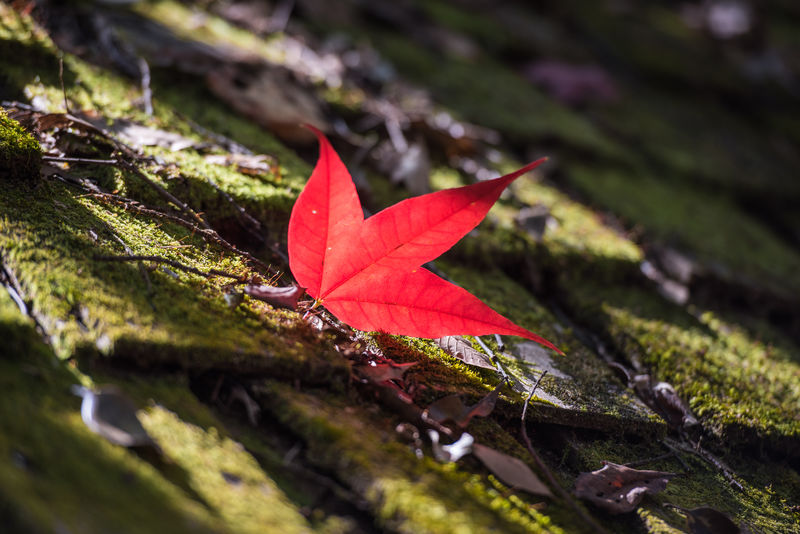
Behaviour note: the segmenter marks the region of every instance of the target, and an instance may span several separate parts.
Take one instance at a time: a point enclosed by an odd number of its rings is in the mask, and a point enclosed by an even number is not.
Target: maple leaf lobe
[[[321,302],[339,319],[355,328],[419,337],[432,338],[461,334],[481,335],[493,333],[523,336],[561,353],[552,343],[503,317],[467,291],[423,269],[421,265],[438,257],[479,224],[508,184],[546,160],[540,159],[508,175],[466,186],[436,192],[402,201],[365,220],[354,184],[344,165],[324,135],[312,127],[320,142],[320,155],[312,174],[294,206],[290,217],[288,237],[290,268],[299,285],[306,287],[309,295]]]

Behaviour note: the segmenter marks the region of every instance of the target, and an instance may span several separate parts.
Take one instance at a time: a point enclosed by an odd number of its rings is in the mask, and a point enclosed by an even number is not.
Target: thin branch
[[[101,191],[96,185],[86,180],[81,180],[74,177],[59,175],[59,178],[66,182],[79,187],[86,191],[88,196],[109,204],[113,204],[128,211],[147,216],[164,219],[190,230],[204,239],[226,250],[242,257],[271,276],[278,275],[271,267],[247,252],[239,249],[224,239],[215,230],[202,228],[179,217],[150,208],[145,207],[135,200]]]
[[[144,267],[143,263],[137,261],[137,266],[140,273],[145,281],[147,286],[147,290],[148,300],[150,304],[155,312],[155,307],[154,303],[150,299],[153,294],[153,289],[151,281],[146,269]],[[109,230],[114,238],[116,240],[121,244],[125,253],[129,255],[133,255],[133,252],[130,248],[124,241],[124,240],[115,233],[109,228]]]
[[[678,450],[665,441],[661,443],[668,449],[673,452],[676,459],[680,462],[683,467],[685,472],[687,473],[691,472],[691,468],[683,459],[678,452]]]
[[[93,164],[113,166],[119,166],[119,161],[115,159],[108,159],[106,160],[102,159],[84,158],[64,157],[43,155],[42,160],[44,161],[62,163],[76,163]]]
[[[265,245],[272,253],[286,263],[290,262],[288,256],[277,246],[273,243],[267,242],[266,238],[263,234],[263,228],[260,222],[252,216],[240,205],[236,201],[233,197],[217,185],[211,178],[205,177],[207,182],[236,210],[239,223],[248,234],[254,239],[260,243]]]
[[[10,275],[8,275],[4,265],[0,266],[0,282],[4,285],[12,299],[18,307],[21,313],[26,316],[30,315],[29,310],[21,295],[14,286]]]
[[[522,433],[528,443],[528,441],[526,428],[524,422],[526,418],[527,409],[530,401],[538,388],[541,382],[548,372],[547,370],[544,370],[532,388],[529,394],[524,403],[522,412],[521,417],[523,425],[522,426]]]
[[[225,277],[241,282],[245,281],[246,277],[242,275],[238,275],[224,271],[213,269],[206,271],[202,271],[193,267],[184,265],[176,261],[158,256],[136,255],[129,255],[125,256],[93,256],[96,261],[132,262],[149,261],[151,262],[166,264],[183,271],[199,275],[208,278],[215,276]]]
[[[561,497],[569,506],[575,510],[579,517],[597,533],[607,534],[607,531],[582,509],[569,494],[560,484],[533,447],[527,432],[525,421],[528,406],[531,399],[543,378],[547,373],[546,369],[539,378],[531,390],[524,404],[521,417],[521,431],[527,450],[533,458],[538,468],[546,477],[551,486],[556,490]]]
[[[221,147],[233,154],[253,155],[254,154],[251,150],[237,142],[220,134],[207,129],[192,120],[186,116],[176,111],[175,115],[185,122],[191,128],[200,135],[212,140]]]
[[[142,171],[137,166],[125,161],[120,161],[118,166],[135,174],[148,185],[156,191],[164,199],[178,207],[189,217],[195,220],[208,230],[213,230],[206,220],[194,211],[185,203],[173,195],[162,186],[152,180]]]
[[[195,220],[208,230],[212,230],[208,222],[195,212],[185,203],[173,195],[162,186],[158,184],[151,179],[135,165],[127,161],[116,159],[111,159],[105,160],[99,159],[44,156],[43,161],[56,162],[77,163],[107,165],[112,166],[132,172],[154,190],[163,198],[177,207],[189,217]]]
[[[506,382],[510,382],[510,378],[507,372],[503,368],[498,358],[490,348],[483,342],[479,336],[475,336],[475,338],[479,344],[486,354],[490,357],[498,372],[501,376]]]
[[[498,350],[502,353],[504,351],[505,347],[504,341],[503,341],[502,337],[498,334],[494,334],[496,342],[498,346]]]
[[[45,322],[43,317],[31,307],[27,306],[25,299],[25,294],[19,281],[12,270],[6,265],[2,254],[3,250],[0,248],[0,282],[5,286],[11,297],[15,302],[21,311],[32,319],[38,332],[47,340],[50,338],[47,330],[44,326]]]
[[[150,85],[151,78],[149,66],[147,62],[144,58],[140,57],[138,59],[138,64],[141,80],[142,96],[145,113],[149,116],[153,116],[152,93]]]
[[[63,74],[64,73],[63,58],[63,53],[59,57],[59,78],[63,96],[65,111],[67,115],[71,114],[66,93]]]
[[[736,478],[731,468],[730,468],[708,451],[701,446],[700,443],[694,443],[688,440],[691,446],[687,445],[682,442],[665,438],[665,444],[670,445],[667,440],[672,441],[671,446],[685,452],[693,454],[699,457],[720,471],[723,476],[728,482],[731,487],[743,492],[743,486]]]

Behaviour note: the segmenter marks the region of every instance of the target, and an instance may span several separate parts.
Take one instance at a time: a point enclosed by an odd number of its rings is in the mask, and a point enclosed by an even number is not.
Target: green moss
[[[732,488],[716,468],[694,455],[681,453],[682,463],[673,458],[652,462],[636,468],[681,473],[670,481],[664,491],[644,500],[636,512],[647,531],[655,534],[672,533],[674,528],[683,533],[686,525],[684,516],[662,505],[669,503],[689,509],[702,506],[711,507],[727,515],[736,522],[750,525],[756,531],[788,534],[795,531],[800,520],[786,505],[800,489],[800,478],[796,472],[781,462],[764,461],[754,464],[749,454],[729,453],[722,459],[736,471],[739,482],[743,484],[743,491]],[[624,464],[662,455],[666,449],[658,443],[646,442],[620,447],[619,440],[613,439],[586,442],[574,441],[569,445],[574,454],[574,472],[598,470],[604,461]]]
[[[209,247],[182,228],[134,217],[130,213],[102,206],[57,182],[43,182],[35,192],[6,183],[0,196],[0,241],[8,267],[15,271],[33,302],[34,309],[46,318],[46,327],[60,356],[94,356],[104,353],[124,358],[144,367],[169,363],[190,367],[231,366],[272,369],[279,374],[290,374],[302,367],[305,376],[327,381],[338,375],[342,379],[349,374],[340,357],[328,351],[293,313],[277,312],[262,303],[249,303],[231,311],[223,300],[223,281],[157,269],[148,275],[152,289],[134,264],[99,262],[93,256],[123,253],[116,237],[126,242],[134,254],[164,256],[202,270],[215,269],[244,273],[248,271],[240,259]]]
[[[4,174],[7,179],[18,180],[25,179],[29,180],[38,178],[41,161],[41,150],[38,142],[15,121],[9,118],[5,110],[0,109],[0,173]]]
[[[270,154],[278,159],[279,164],[272,183],[278,188],[296,195],[304,180],[310,173],[309,166],[263,129],[236,115],[208,91],[203,80],[196,76],[182,75],[172,70],[167,73],[157,69],[153,69],[154,117],[149,117],[135,104],[141,94],[138,85],[114,73],[89,64],[74,56],[60,53],[46,34],[26,17],[21,16],[7,6],[0,6],[0,63],[7,83],[19,89],[28,99],[37,98],[37,105],[54,112],[63,112],[63,94],[59,77],[59,55],[64,57],[64,86],[73,111],[94,111],[108,120],[122,118],[136,121],[155,128],[167,128],[190,138],[202,140],[185,117],[216,133],[224,135],[260,153]],[[170,150],[154,148],[149,150],[154,155],[163,156],[173,154]],[[25,65],[11,59],[25,56],[28,60]]]
[[[411,79],[423,83],[433,91],[434,95],[463,118],[500,131],[521,141],[541,141],[556,138],[569,146],[610,157],[625,159],[624,150],[599,132],[592,123],[547,97],[512,71],[487,59],[478,59],[472,62],[456,58],[443,61],[427,50],[409,42],[405,37],[389,32],[369,36],[373,43],[398,69]]]
[[[246,233],[239,223],[235,223],[238,212],[211,184],[212,182],[229,195],[251,216],[257,219],[263,226],[264,237],[274,242],[286,242],[284,238],[291,208],[310,171],[305,164],[296,164],[293,168],[281,167],[283,174],[261,177],[248,176],[226,166],[207,163],[201,155],[193,151],[169,152],[162,150],[153,150],[152,152],[181,170],[180,174],[164,184],[173,194],[206,215],[212,226],[236,225],[241,233]]]
[[[262,532],[265,527],[288,532],[311,532],[310,525],[276,483],[240,445],[217,432],[221,424],[179,381],[162,379],[110,378],[141,404],[158,403],[140,413],[140,419],[164,451],[164,458],[150,463],[88,431],[79,417],[80,400],[69,393],[70,384],[89,379],[67,370],[47,351],[36,332],[19,327],[27,323],[5,293],[0,294],[0,331],[13,326],[15,336],[28,335],[25,352],[2,353],[0,363],[5,404],[12,411],[2,414],[0,449],[0,498],[16,516],[24,532],[43,532],[64,527],[89,533],[110,532],[130,533],[149,532]]]
[[[631,145],[641,146],[640,161],[651,160],[652,171],[646,172],[671,185],[676,181],[694,187],[702,186],[715,194],[721,189],[742,199],[743,203],[752,203],[753,195],[758,195],[759,202],[782,202],[787,195],[797,196],[800,190],[791,170],[795,163],[774,139],[782,135],[793,137],[792,129],[785,122],[773,120],[766,111],[750,117],[745,113],[733,113],[717,99],[687,99],[670,91],[640,87],[622,105],[604,108],[597,111],[610,131]],[[773,130],[773,135],[762,135],[765,130]]]
[[[595,327],[606,330],[619,351],[641,361],[656,379],[670,382],[682,397],[688,401],[693,411],[720,442],[730,446],[755,444],[786,452],[796,449],[800,434],[800,423],[795,416],[800,397],[797,378],[800,374],[800,367],[791,347],[774,346],[752,338],[748,332],[732,324],[727,324],[709,312],[696,317],[639,288],[613,288],[572,280],[569,284],[569,302],[579,317]]]
[[[277,530],[294,533],[311,531],[309,524],[273,481],[266,475],[253,457],[244,450],[241,444],[220,436],[214,427],[205,429],[184,422],[174,413],[156,406],[142,416],[143,425],[164,450],[166,455],[186,472],[189,485],[196,491],[209,508],[227,524],[232,532],[245,533],[259,533],[265,530]]]
[[[4,340],[0,348],[0,358],[7,359],[44,358],[48,353],[41,341],[40,336],[36,331],[33,322],[22,314],[15,303],[4,288],[0,293],[0,337]]]
[[[213,47],[229,48],[236,47],[243,53],[254,54],[274,63],[282,63],[286,53],[280,45],[281,37],[279,33],[267,38],[258,36],[253,33],[235,26],[219,17],[208,12],[193,8],[179,2],[167,0],[157,0],[139,3],[133,7],[137,13],[171,29],[180,37],[188,40],[201,41]]]
[[[717,274],[725,278],[743,279],[750,285],[765,285],[769,288],[800,288],[800,256],[781,241],[759,221],[745,213],[729,198],[720,193],[708,194],[679,184],[663,182],[646,173],[636,174],[613,168],[572,165],[568,168],[570,180],[578,186],[597,204],[612,210],[634,224],[642,224],[652,235],[668,242],[674,242],[697,255],[703,264],[712,269],[716,267]]]
[[[194,524],[198,532],[216,531],[222,525],[199,505],[163,479],[155,469],[121,447],[114,446],[89,431],[81,421],[78,411],[81,401],[70,393],[69,386],[77,382],[76,376],[57,363],[32,328],[21,327],[26,322],[4,291],[0,295],[0,329],[5,332],[11,328],[18,338],[26,337],[24,342],[15,344],[22,352],[3,351],[0,360],[0,377],[4,398],[0,422],[0,500],[14,510],[20,523],[32,527],[32,531],[48,532],[61,528],[90,533],[110,532],[133,533],[183,531],[188,522]]]
[[[606,7],[593,2],[582,2],[580,9],[570,10],[567,15],[576,30],[590,40],[595,50],[601,50],[605,56],[611,55],[614,60],[654,80],[674,84],[682,83],[694,87],[708,85],[724,91],[737,92],[742,84],[732,69],[719,60],[713,48],[701,45],[701,32],[692,32],[680,18],[678,11],[662,6],[654,5],[628,10],[618,16],[611,16]]]
[[[268,382],[260,391],[262,403],[281,423],[289,427],[305,441],[308,448],[306,458],[320,467],[333,472],[355,492],[367,500],[380,526],[398,532],[480,532],[497,529],[507,532],[564,532],[549,519],[531,508],[523,499],[511,501],[495,490],[488,489],[483,482],[451,465],[440,465],[430,460],[418,461],[409,449],[393,440],[390,422],[377,419],[366,411],[343,403],[342,399],[319,392],[313,394],[297,392],[283,385]]]
[[[625,281],[632,276],[638,276],[639,264],[644,257],[642,250],[633,242],[605,224],[598,214],[575,201],[542,179],[537,171],[514,182],[490,211],[485,222],[478,227],[480,236],[467,236],[455,246],[449,257],[505,270],[513,278],[522,284],[536,284],[535,279],[543,272],[568,270],[573,273],[583,273],[594,278],[601,277],[610,282]],[[515,220],[522,206],[545,205],[551,216],[542,240],[537,242],[516,225]],[[465,185],[457,172],[451,169],[435,168],[431,180],[434,190]],[[382,207],[397,199],[397,193],[379,179],[371,182]],[[508,173],[520,167],[519,163],[509,159],[504,161],[497,170],[501,173]]]
[[[548,226],[543,237],[543,253],[556,257],[573,257],[583,256],[596,265],[604,261],[636,264],[643,259],[643,252],[635,243],[604,223],[596,212],[573,200],[553,186],[541,181],[523,178],[515,182],[511,187],[516,198],[527,205],[541,204],[547,207],[556,224]],[[506,223],[508,229],[512,228],[510,223]]]
[[[504,316],[553,342],[567,353],[563,357],[543,349],[550,357],[547,362],[542,355],[541,361],[529,362],[515,356],[502,356],[501,361],[519,382],[514,388],[519,392],[528,392],[544,369],[562,371],[563,375],[546,377],[541,385],[545,400],[556,398],[558,407],[534,406],[533,417],[552,422],[607,431],[619,431],[648,436],[664,434],[664,422],[630,395],[602,362],[569,335],[552,315],[522,287],[498,272],[484,270],[480,273],[449,263],[439,262],[446,273]],[[506,341],[512,347],[522,339],[506,336]],[[518,411],[523,398],[519,396],[512,399]]]
[[[203,368],[208,366],[269,367],[281,376],[302,368],[304,375],[325,381],[349,375],[340,357],[328,351],[294,314],[276,310],[264,304],[248,302],[232,311],[223,300],[224,282],[157,268],[144,279],[136,264],[98,263],[93,256],[123,253],[119,238],[136,254],[162,256],[202,270],[217,269],[240,273],[249,272],[241,259],[209,246],[185,229],[104,206],[59,183],[48,180],[33,191],[5,182],[0,203],[0,241],[8,267],[17,273],[36,310],[43,318],[56,350],[61,357],[112,354],[146,366],[165,364]],[[244,204],[267,226],[278,229],[279,235],[266,238],[279,243],[292,200],[308,173],[308,167],[264,132],[232,116],[202,89],[193,93],[179,83],[155,94],[166,97],[155,102],[156,118],[148,119],[131,104],[138,90],[133,84],[66,54],[64,63],[67,94],[75,107],[96,110],[104,117],[140,118],[153,126],[173,125],[185,135],[195,135],[167,102],[182,100],[203,109],[196,120],[226,124],[254,148],[274,148],[281,161],[280,171],[263,181],[219,166],[206,165],[200,156],[190,151],[173,155],[165,149],[151,148],[149,154],[179,163],[182,177],[151,177],[223,227],[233,219],[234,210],[205,180],[210,178]],[[51,42],[27,19],[0,5],[3,35],[0,47],[25,46],[24,53],[39,54],[40,73],[12,67],[5,76],[41,102],[62,102],[56,53]],[[68,172],[95,179],[110,190],[116,190],[154,207],[164,203],[135,176],[114,169],[78,166]]]
[[[419,2],[419,7],[434,21],[444,27],[460,32],[478,40],[486,47],[493,50],[501,50],[510,46],[514,37],[498,22],[482,13],[472,12],[439,0]]]

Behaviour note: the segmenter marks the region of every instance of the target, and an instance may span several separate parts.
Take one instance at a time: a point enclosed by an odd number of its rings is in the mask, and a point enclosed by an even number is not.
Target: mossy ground
[[[39,167],[41,163],[41,151],[38,143],[29,133],[25,132],[17,122],[10,120],[4,110],[0,110],[0,172],[4,173],[4,178],[8,180],[30,179],[38,174]]]
[[[401,419],[348,387],[349,365],[326,336],[312,332],[296,313],[249,301],[232,310],[224,303],[225,282],[159,268],[149,269],[150,290],[137,265],[99,262],[94,255],[123,253],[118,237],[136,254],[161,255],[195,268],[250,272],[245,261],[180,227],[105,205],[58,180],[39,178],[36,146],[2,118],[3,138],[25,140],[7,150],[27,179],[0,182],[0,247],[4,266],[17,275],[28,302],[49,335],[49,347],[4,293],[0,297],[1,366],[6,398],[0,454],[0,517],[19,531],[154,532],[257,532],[274,524],[288,532],[348,532],[365,526],[399,532],[580,532],[584,529],[566,506],[507,489],[472,458],[445,465],[417,457],[393,430]],[[791,508],[800,498],[796,468],[772,456],[791,455],[799,440],[797,344],[755,316],[740,321],[728,310],[685,309],[665,302],[638,274],[642,234],[671,242],[760,286],[797,288],[798,256],[741,205],[742,192],[773,190],[788,197],[793,191],[770,152],[729,165],[708,132],[681,139],[694,117],[670,97],[642,90],[627,96],[632,102],[586,113],[559,104],[485,53],[471,59],[439,55],[393,31],[364,25],[359,38],[369,38],[407,77],[425,84],[450,113],[499,130],[515,147],[551,148],[558,170],[518,180],[478,230],[441,261],[438,267],[508,317],[558,343],[569,355],[552,359],[553,366],[577,378],[574,384],[546,378],[542,387],[607,421],[594,427],[555,419],[529,425],[535,444],[567,488],[580,471],[597,470],[603,460],[632,461],[662,454],[663,423],[653,413],[628,411],[632,393],[609,394],[609,385],[622,386],[546,305],[557,301],[577,323],[591,327],[621,358],[638,358],[655,377],[672,383],[702,421],[715,449],[741,478],[745,491],[735,492],[714,467],[684,454],[692,469],[632,515],[615,519],[591,509],[614,532],[668,532],[684,524],[680,516],[659,505],[669,501],[685,507],[710,505],[763,531],[795,532],[800,518]],[[281,244],[292,203],[311,167],[267,132],[235,114],[213,97],[198,77],[154,69],[154,116],[148,117],[137,104],[138,84],[64,53],[64,85],[72,110],[93,111],[108,119],[125,118],[205,141],[184,117],[279,161],[276,171],[257,178],[205,162],[201,151],[147,148],[145,153],[173,165],[171,173],[144,172],[217,225],[235,220],[235,211],[207,181],[211,179],[260,222],[271,240]],[[0,4],[0,89],[51,111],[64,111],[56,47],[31,20]],[[120,384],[143,408],[140,419],[164,448],[166,464],[151,464],[87,431],[68,387],[75,382]],[[474,402],[499,383],[492,371],[469,369],[426,341],[370,333],[367,338],[395,361],[420,361],[406,375],[421,406],[451,392]],[[136,7],[185,37],[248,49],[266,60],[281,62],[277,36],[261,40],[205,12],[199,28],[184,4],[157,1]],[[586,60],[594,55],[581,44],[548,42],[545,36],[496,35],[481,17],[439,2],[424,7],[430,19],[469,35],[502,55],[529,45]],[[517,437],[521,393],[505,390],[494,418],[473,420],[468,429],[480,442],[527,459]],[[216,377],[245,376],[265,419],[255,428],[197,385],[207,371]],[[164,209],[167,205],[134,175],[114,169],[74,165],[65,172],[94,179],[106,189]],[[643,14],[674,53],[693,42],[671,14],[654,6]],[[646,47],[636,47],[631,62],[654,78],[675,77],[692,84],[700,67],[645,60]],[[555,222],[537,243],[513,223],[520,207],[546,204]],[[338,514],[313,487],[322,479],[362,509]],[[563,192],[566,183],[592,204],[613,211],[627,223],[628,233]],[[733,133],[736,147],[752,140],[746,119],[726,119],[717,126]],[[396,201],[403,193],[385,182],[373,181],[375,208]],[[646,112],[652,102],[682,118],[679,129]],[[432,176],[435,187],[459,185],[461,176],[440,168]],[[768,188],[740,172],[726,182],[726,172],[766,168]],[[505,358],[512,372],[531,381],[540,371]],[[631,39],[646,39],[629,27],[611,52],[622,55]],[[726,71],[712,82],[723,92],[737,94]],[[266,249],[252,251],[281,271],[288,267]],[[633,141],[651,130],[656,141],[640,151]],[[666,459],[652,468],[681,471],[681,463]],[[499,172],[511,170],[515,158],[505,154]],[[781,127],[790,138],[797,131],[784,121]]]
[[[478,478],[429,460],[419,462],[408,447],[395,441],[392,420],[374,415],[372,409],[353,406],[343,399],[318,392],[312,395],[294,391],[282,384],[266,383],[260,391],[264,405],[279,420],[304,439],[308,447],[306,454],[310,461],[334,472],[359,494],[376,505],[380,525],[394,532],[480,532],[499,527],[505,532],[564,532],[525,502],[502,496]]]

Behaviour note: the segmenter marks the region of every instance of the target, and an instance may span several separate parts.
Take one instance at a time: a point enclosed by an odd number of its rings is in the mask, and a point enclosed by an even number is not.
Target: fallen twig
[[[76,163],[93,164],[113,166],[117,166],[120,162],[115,159],[103,159],[83,158],[67,157],[42,155],[42,160],[44,161],[62,163]]]
[[[503,368],[498,358],[490,348],[483,342],[479,336],[475,336],[475,338],[479,344],[486,354],[490,357],[492,362],[495,366],[498,372],[501,376],[506,382],[511,382],[507,372]]]
[[[99,256],[94,256],[94,260],[101,261],[132,262],[148,261],[166,264],[183,271],[199,275],[208,278],[212,276],[219,276],[233,279],[241,283],[246,281],[245,275],[238,275],[224,271],[213,269],[206,271],[202,271],[193,267],[184,265],[179,262],[158,256],[137,255],[115,256]]]
[[[49,335],[47,330],[44,326],[45,323],[42,317],[30,306],[25,302],[25,294],[20,284],[13,271],[6,266],[2,254],[2,250],[0,250],[0,283],[5,286],[10,296],[22,313],[23,313],[32,319],[35,325],[37,330],[45,339],[49,339]]]
[[[118,166],[135,174],[167,201],[175,205],[188,216],[201,224],[205,228],[214,231],[205,219],[195,212],[185,203],[173,195],[163,187],[152,180],[142,171],[135,165],[126,161],[120,161]]]
[[[149,116],[153,116],[152,93],[150,85],[151,78],[149,66],[147,62],[144,58],[140,57],[138,59],[138,64],[141,80],[142,96],[145,113]]]
[[[290,261],[287,255],[275,245],[268,243],[263,233],[263,229],[261,223],[247,212],[244,208],[237,203],[233,197],[222,189],[210,178],[206,177],[206,181],[236,210],[240,224],[248,233],[252,237],[260,243],[265,244],[270,251],[286,263]]]
[[[163,198],[177,207],[189,217],[195,220],[205,228],[211,230],[212,229],[208,222],[195,212],[185,203],[173,195],[162,186],[152,180],[134,164],[124,160],[118,159],[109,159],[105,160],[101,159],[62,157],[54,156],[44,156],[43,160],[48,162],[94,164],[114,166],[118,168],[126,170],[133,173],[159,194]]]
[[[678,450],[665,441],[661,443],[668,449],[673,452],[676,459],[680,462],[683,467],[685,472],[687,473],[691,472],[691,468],[689,466],[678,453]]]
[[[575,510],[579,517],[597,533],[607,534],[607,531],[582,509],[569,494],[560,484],[533,447],[527,432],[525,421],[528,406],[532,397],[540,383],[547,373],[545,369],[534,385],[524,403],[521,418],[521,432],[527,449],[529,453],[533,458],[538,468],[546,477],[552,488],[554,488],[561,497],[569,506]]]
[[[69,106],[66,92],[65,87],[63,73],[64,73],[63,58],[63,52],[59,57],[59,78],[63,97],[65,110],[65,113],[69,115],[71,112]]]
[[[147,290],[148,300],[151,306],[155,310],[155,305],[150,298],[153,294],[153,289],[151,281],[146,269],[144,267],[143,263],[137,261],[137,266],[141,275],[145,281],[147,286]],[[133,252],[127,244],[115,233],[109,229],[109,230],[114,238],[116,240],[121,244],[126,254],[133,256]]]
[[[689,440],[690,446],[680,441],[669,440],[672,441],[671,446],[677,449],[696,455],[720,471],[723,476],[728,482],[731,487],[741,491],[744,489],[742,485],[736,478],[733,471],[720,460],[711,453],[703,448],[699,443],[694,443]]]
[[[214,230],[200,227],[191,222],[174,215],[168,214],[155,209],[146,207],[137,201],[124,197],[104,192],[91,182],[70,176],[58,176],[67,183],[81,187],[91,197],[106,203],[115,205],[128,211],[147,216],[164,219],[190,230],[204,239],[228,251],[240,256],[270,275],[270,277],[280,274],[266,264],[249,253],[238,248],[224,239]]]

